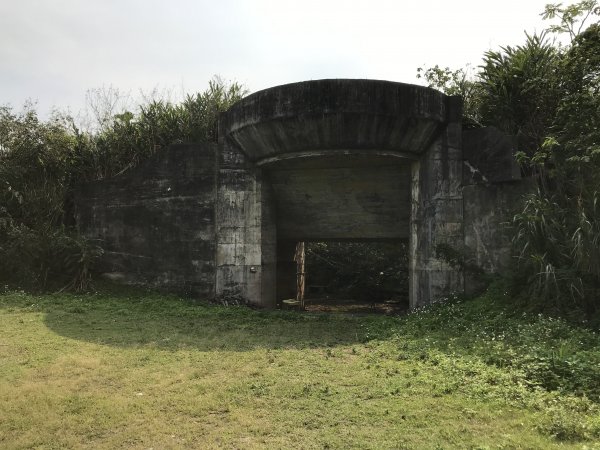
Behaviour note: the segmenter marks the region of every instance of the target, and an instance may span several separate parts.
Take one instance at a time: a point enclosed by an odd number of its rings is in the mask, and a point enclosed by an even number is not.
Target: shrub
[[[307,278],[309,283],[326,285],[329,291],[335,295],[356,298],[367,298],[371,300],[379,300],[392,297],[406,299],[408,292],[408,247],[402,243],[368,242],[312,242],[307,245],[306,256]]]

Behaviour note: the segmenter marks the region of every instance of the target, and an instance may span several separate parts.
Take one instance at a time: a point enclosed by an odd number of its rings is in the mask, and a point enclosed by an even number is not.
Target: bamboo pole
[[[297,265],[297,280],[296,299],[301,309],[304,309],[305,276],[305,242],[297,242],[296,249],[294,259]]]

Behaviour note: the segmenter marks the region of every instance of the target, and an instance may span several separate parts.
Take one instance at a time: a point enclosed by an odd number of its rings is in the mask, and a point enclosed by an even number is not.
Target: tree
[[[82,153],[82,157],[87,159],[87,163],[82,163],[83,179],[100,179],[122,173],[134,167],[154,154],[165,149],[173,143],[216,141],[218,115],[246,95],[247,91],[241,84],[227,82],[216,76],[209,83],[209,87],[202,93],[187,96],[181,103],[175,104],[167,100],[155,99],[139,106],[137,112],[124,111],[111,117],[110,125],[94,136],[89,144],[87,153]]]
[[[463,69],[451,70],[449,67],[441,68],[438,64],[433,67],[425,68],[419,67],[417,70],[417,78],[423,78],[427,83],[428,87],[440,90],[447,95],[456,96],[461,96],[463,100],[463,120],[466,126],[481,126],[481,114],[480,116],[482,91],[481,86],[471,74],[469,68]]]
[[[486,125],[494,125],[506,132],[517,136],[519,140],[519,148],[527,154],[532,154],[543,142],[553,121],[560,96],[560,88],[558,80],[558,67],[560,60],[560,52],[543,35],[527,35],[524,45],[502,47],[496,51],[485,52],[479,76],[479,81],[482,91],[480,106],[481,122]]]
[[[307,279],[313,284],[326,285],[330,293],[334,296],[344,296],[357,299],[381,300],[401,297],[408,302],[408,250],[405,244],[398,242],[308,242],[307,246],[306,255]]]
[[[600,7],[597,0],[583,0],[578,3],[564,7],[562,3],[552,4],[547,4],[541,18],[546,20],[559,19],[559,24],[549,25],[548,30],[553,33],[561,34],[565,33],[569,35],[571,42],[585,29],[586,22],[592,17],[600,15]]]
[[[541,179],[538,192],[528,197],[523,211],[514,218],[516,247],[521,249],[519,256],[529,280],[530,293],[533,297],[560,307],[580,306],[590,314],[600,308],[600,25],[594,24],[575,37],[572,44],[564,54],[559,67],[559,84],[562,95],[558,102],[553,122],[543,143],[527,160],[528,165],[536,167]]]
[[[247,92],[241,85],[214,78],[203,93],[188,96],[180,105],[158,99],[141,105],[136,113],[125,110],[119,112],[119,92],[113,88],[94,91],[93,102],[98,126],[81,130],[70,116],[56,113],[46,121],[40,120],[33,104],[27,104],[19,114],[8,107],[0,107],[0,281],[24,286],[45,288],[49,279],[62,284],[64,288],[85,289],[89,282],[91,266],[102,251],[96,244],[79,236],[68,220],[68,205],[72,192],[81,182],[101,179],[122,173],[176,142],[198,142],[215,140],[218,115]]]
[[[515,250],[520,262],[517,283],[523,282],[529,299],[558,308],[579,308],[590,314],[600,309],[600,26],[597,22],[588,26],[589,20],[600,15],[598,0],[584,0],[572,5],[548,4],[542,14],[545,20],[559,20],[540,35],[527,35],[523,45],[503,47],[485,52],[480,71],[468,80],[463,70],[440,69],[438,65],[422,73],[430,85],[451,94],[467,95],[465,104],[476,109],[468,114],[483,125],[494,125],[518,137],[519,149],[516,155],[525,173],[536,176],[538,191],[524,199],[523,210],[513,218]],[[570,42],[564,46],[549,38],[553,35],[567,34]],[[475,101],[465,93],[465,86],[475,85]]]
[[[56,113],[48,121],[40,121],[33,104],[27,104],[21,113],[15,113],[8,107],[0,107],[0,206],[0,279],[5,283],[15,283],[21,286],[36,287],[46,287],[49,276],[55,281],[80,289],[85,288],[89,281],[89,269],[101,251],[98,247],[63,226],[64,214],[63,204],[72,172],[76,140],[69,128],[70,118]]]

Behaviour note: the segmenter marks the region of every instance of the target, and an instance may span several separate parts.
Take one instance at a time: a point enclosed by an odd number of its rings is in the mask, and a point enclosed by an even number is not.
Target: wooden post
[[[297,280],[296,299],[301,309],[304,309],[304,302],[305,280],[305,242],[297,242],[296,249],[294,259],[297,265]]]

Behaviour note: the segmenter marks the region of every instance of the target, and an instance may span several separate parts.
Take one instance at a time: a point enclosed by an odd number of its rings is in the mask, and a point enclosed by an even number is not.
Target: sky
[[[479,65],[484,51],[524,42],[524,32],[541,31],[545,25],[540,16],[548,0],[410,0],[210,0],[0,0],[0,104],[20,109],[26,100],[36,101],[42,116],[55,107],[75,114],[86,108],[86,91],[110,86],[134,98],[154,90],[175,100],[185,93],[204,91],[214,75],[244,84],[250,92],[286,83],[326,78],[369,78],[423,84],[416,77],[416,68],[437,65],[455,68]]]

